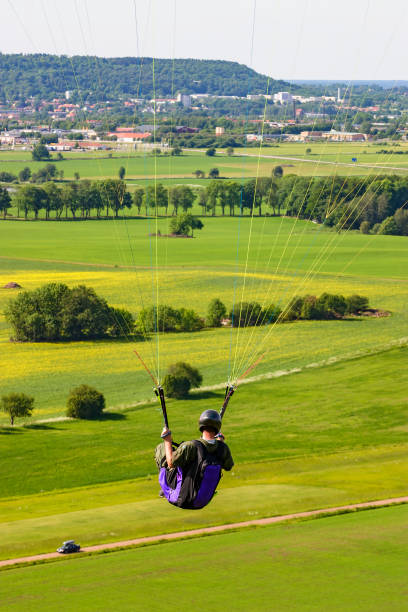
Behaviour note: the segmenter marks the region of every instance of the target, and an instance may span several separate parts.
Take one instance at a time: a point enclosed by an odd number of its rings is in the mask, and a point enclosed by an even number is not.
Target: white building
[[[290,103],[294,100],[293,99],[292,95],[288,92],[279,92],[273,95],[274,102],[278,102],[282,104],[286,104]]]
[[[178,95],[177,93],[177,102],[181,102],[183,106],[187,108],[191,107],[191,96],[187,94],[183,94],[179,93]]]
[[[216,136],[220,136],[224,134],[225,132],[225,128],[220,126],[217,126],[215,129],[215,134]]]

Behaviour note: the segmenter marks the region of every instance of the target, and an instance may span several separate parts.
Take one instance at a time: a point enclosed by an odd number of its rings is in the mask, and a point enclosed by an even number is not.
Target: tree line
[[[340,230],[359,229],[364,233],[395,234],[408,235],[408,213],[406,207],[408,200],[408,178],[395,175],[387,176],[379,176],[371,181],[357,177],[331,177],[311,179],[288,174],[279,184],[277,195],[281,208],[285,209],[287,216],[297,216],[302,219],[310,219],[326,225],[335,227]]]
[[[185,307],[175,308],[169,305],[161,305],[142,308],[135,319],[131,313],[124,309],[113,308],[91,288],[84,286],[71,288],[61,283],[49,283],[35,290],[21,292],[14,300],[10,301],[5,311],[6,319],[12,327],[14,335],[12,340],[37,342],[44,341],[73,341],[130,336],[141,340],[156,332],[195,332],[203,329],[225,325],[235,327],[261,326],[274,322],[284,322],[298,320],[325,320],[360,314],[369,308],[368,300],[365,296],[354,295],[347,297],[340,295],[325,293],[318,297],[309,295],[294,297],[285,309],[275,304],[263,306],[257,302],[241,302],[236,304],[228,311],[224,303],[218,298],[213,299],[209,304],[206,317],[202,317],[193,310]]]

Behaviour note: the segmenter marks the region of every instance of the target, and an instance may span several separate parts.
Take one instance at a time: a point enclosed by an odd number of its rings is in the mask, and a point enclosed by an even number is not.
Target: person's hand
[[[214,437],[217,439],[223,442],[224,440],[225,442],[225,436],[220,432]]]
[[[161,438],[166,439],[168,439],[169,436],[171,436],[171,432],[167,427],[163,427],[162,433],[161,434]]]

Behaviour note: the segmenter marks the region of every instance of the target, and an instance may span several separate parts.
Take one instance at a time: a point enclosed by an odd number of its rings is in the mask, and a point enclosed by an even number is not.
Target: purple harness
[[[217,451],[213,453],[209,453],[203,443],[198,440],[192,440],[193,443],[197,450],[197,456],[196,460],[184,468],[177,467],[171,470],[164,467],[161,468],[159,474],[159,482],[165,497],[172,504],[182,508],[195,509],[201,509],[209,503],[214,495],[221,477],[222,461],[225,445],[219,441]]]

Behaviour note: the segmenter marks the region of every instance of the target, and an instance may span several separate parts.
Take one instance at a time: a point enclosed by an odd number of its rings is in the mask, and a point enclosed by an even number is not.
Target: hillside
[[[0,54],[0,100],[9,99],[24,99],[30,96],[37,96],[43,99],[50,99],[60,96],[67,90],[81,90],[82,96],[86,97],[91,91],[93,99],[102,100],[120,96],[153,97],[155,90],[156,96],[168,96],[181,91],[188,93],[207,93],[219,95],[235,95],[244,96],[248,93],[266,93],[268,78],[237,62],[214,60],[180,59],[154,59],[155,78],[153,83],[153,59],[133,57],[111,58],[100,58],[85,56],[61,56],[41,54]],[[269,93],[277,92],[290,86],[287,82],[270,79],[269,86]]]

